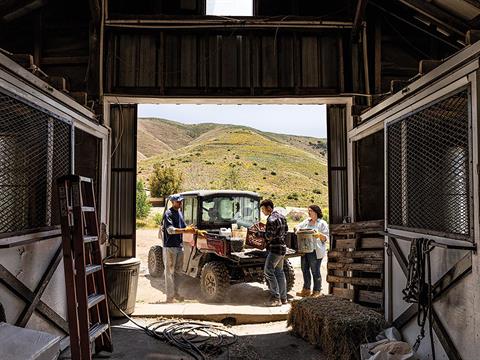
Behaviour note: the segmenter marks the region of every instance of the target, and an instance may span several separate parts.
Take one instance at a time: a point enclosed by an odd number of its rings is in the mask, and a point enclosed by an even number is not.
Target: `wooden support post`
[[[381,23],[378,19],[375,23],[375,50],[374,48],[375,53],[374,57],[375,77],[375,85],[374,94],[378,94],[382,93],[381,81],[382,71],[382,40]]]

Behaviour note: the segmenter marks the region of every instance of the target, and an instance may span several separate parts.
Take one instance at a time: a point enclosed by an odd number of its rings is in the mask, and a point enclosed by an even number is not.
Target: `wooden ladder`
[[[97,216],[93,182],[93,179],[72,175],[62,176],[57,181],[60,208],[67,303],[71,354],[73,360],[82,359],[91,359],[92,351],[91,344],[95,341],[95,352],[105,351],[112,352],[111,332],[106,293],[105,279],[100,248],[98,220]]]

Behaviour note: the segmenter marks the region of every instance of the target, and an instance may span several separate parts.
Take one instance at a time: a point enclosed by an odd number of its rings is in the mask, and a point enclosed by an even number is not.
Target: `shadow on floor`
[[[221,360],[272,360],[287,359],[320,360],[326,359],[320,350],[301,339],[290,334],[285,327],[285,322],[277,323],[275,331],[267,334],[248,335],[243,332],[254,333],[272,325],[269,324],[250,325],[249,327],[233,327],[228,329],[238,335],[238,341],[220,354],[210,358]],[[169,360],[189,360],[193,357],[163,342],[145,334],[143,330],[131,328],[131,324],[121,323],[116,320],[112,329],[114,350],[113,354],[103,353],[93,358],[126,359]],[[61,354],[60,359],[70,359],[68,349]]]
[[[265,284],[257,283],[241,283],[230,286],[223,304],[230,305],[244,305],[263,306],[265,301],[268,297],[269,293]],[[180,281],[179,288],[180,295],[184,297],[186,301],[205,303],[201,296],[200,285],[200,281],[197,279],[182,275],[178,277]],[[165,290],[165,283],[163,277],[153,277],[149,275],[145,275],[145,278],[149,280],[151,286],[164,294]],[[166,300],[162,299],[155,303],[162,303]],[[292,294],[289,294],[289,299],[293,298]]]

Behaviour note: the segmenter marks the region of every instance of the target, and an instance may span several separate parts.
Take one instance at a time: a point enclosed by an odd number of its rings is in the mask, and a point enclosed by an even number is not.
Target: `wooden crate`
[[[383,311],[384,307],[384,237],[382,233],[384,229],[384,220],[332,225],[330,226],[331,242],[331,248],[328,254],[327,275],[327,281],[329,285],[329,293],[351,300],[357,303]]]

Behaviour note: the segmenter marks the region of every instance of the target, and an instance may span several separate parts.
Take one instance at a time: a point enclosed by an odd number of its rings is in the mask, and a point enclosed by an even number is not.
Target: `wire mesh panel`
[[[6,233],[38,228],[59,224],[55,186],[55,178],[71,173],[71,126],[63,121],[53,118],[46,114],[7,95],[0,93],[0,233]]]
[[[469,95],[467,90],[463,90],[389,125],[387,129],[388,173],[388,225],[419,230],[445,235],[450,234],[454,237],[467,238],[471,235],[470,177],[469,128]]]

